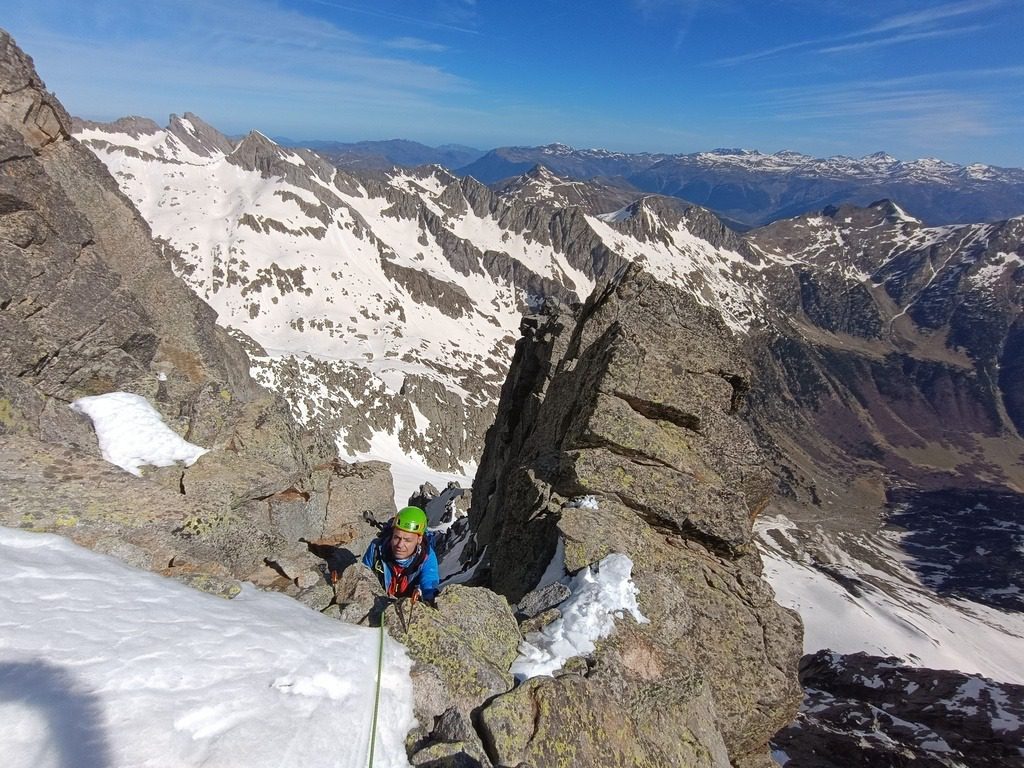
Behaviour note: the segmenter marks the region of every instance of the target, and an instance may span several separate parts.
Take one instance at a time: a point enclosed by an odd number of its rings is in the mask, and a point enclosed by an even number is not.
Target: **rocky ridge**
[[[625,207],[642,195],[641,191],[627,185],[606,183],[598,180],[578,181],[558,176],[542,165],[537,165],[522,175],[512,179],[498,189],[497,194],[505,200],[517,200],[526,204],[545,205],[561,207],[578,206],[595,215]]]
[[[378,141],[344,142],[324,140],[300,141],[282,138],[277,141],[284,146],[308,148],[329,159],[334,165],[350,170],[389,170],[395,167],[413,168],[425,165],[439,165],[450,168],[461,167],[481,157],[485,152],[468,146],[450,144],[433,147],[409,140],[397,139]]]
[[[735,315],[746,303],[732,291],[708,290],[707,280],[719,282],[716,249],[691,235],[687,226],[718,243],[727,242],[720,223],[693,208],[648,197],[607,222],[593,214],[613,199],[592,184],[578,191],[586,205],[561,205],[561,194],[535,205],[512,189],[498,195],[470,178],[458,179],[437,166],[370,177],[337,171],[309,151],[284,149],[254,132],[227,152],[193,114],[154,134],[132,122],[102,126],[82,123],[79,136],[106,164],[155,229],[180,275],[231,324],[256,339],[257,377],[286,394],[299,419],[337,433],[347,456],[366,455],[375,436],[389,435],[406,455],[416,453],[434,468],[457,472],[476,458],[510,356],[520,315],[547,296],[574,303],[588,294],[597,279],[638,258],[661,278],[691,286],[705,301]],[[551,190],[551,178],[531,178],[535,190]],[[180,136],[194,134],[204,140],[187,147]],[[324,398],[324,391],[345,391],[344,399]],[[686,267],[697,258],[701,263],[694,272]],[[452,413],[451,426],[444,424],[443,413]]]
[[[138,166],[178,175],[176,162],[135,157],[129,133],[117,134],[128,147],[111,150],[111,135],[83,125],[83,139],[103,157],[179,255],[171,255],[183,277],[233,325],[253,334],[272,355],[257,354],[258,375],[299,404],[296,415],[334,432],[341,429],[341,443],[350,456],[368,452],[374,434],[394,434],[402,451],[420,454],[431,466],[457,472],[474,459],[504,372],[490,361],[508,356],[514,338],[507,332],[524,306],[523,294],[562,291],[566,278],[556,265],[557,280],[538,273],[528,264],[541,246],[519,234],[521,256],[478,247],[452,231],[449,216],[481,211],[489,220],[501,217],[508,229],[523,231],[522,213],[500,206],[487,189],[437,172],[403,174],[387,183],[340,173],[306,150],[285,151],[257,133],[250,134],[228,153],[210,148],[187,158],[196,175],[173,182],[180,191],[152,199]],[[194,241],[195,217],[175,202],[200,196],[214,199],[201,205],[205,212],[232,205],[233,188],[207,184],[206,175],[225,165],[239,169],[258,203],[226,221],[211,222],[217,233]],[[161,158],[179,158],[187,153],[173,131],[161,132]],[[480,279],[498,284],[480,297]],[[323,398],[323,391],[347,393],[343,400]],[[331,253],[330,258],[310,260],[309,251]],[[477,284],[471,301],[462,283]],[[280,354],[297,347],[306,352],[300,355]],[[351,313],[346,322],[338,310]]]
[[[760,562],[751,532],[751,520],[769,501],[772,485],[755,443],[739,415],[749,382],[745,365],[721,320],[684,293],[665,286],[630,266],[574,314],[557,311],[527,321],[477,476],[470,518],[474,551],[482,557],[485,583],[517,602],[553,565],[572,573],[614,551],[630,555],[647,625],[625,625],[588,659],[586,671],[529,683],[491,702],[481,714],[485,737],[501,764],[550,764],[556,753],[576,755],[571,764],[767,765],[766,739],[792,717],[799,691],[791,672],[799,653],[799,622],[777,606],[760,578]],[[497,737],[504,725],[539,711],[532,737]],[[585,494],[596,497],[597,508],[572,502]],[[610,736],[594,740],[596,724],[603,723]]]

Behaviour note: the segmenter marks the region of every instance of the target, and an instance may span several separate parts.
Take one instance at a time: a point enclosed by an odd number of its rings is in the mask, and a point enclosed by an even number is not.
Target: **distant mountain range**
[[[471,164],[485,155],[485,151],[462,145],[450,144],[433,147],[409,140],[397,139],[374,141],[363,141],[351,143],[334,141],[299,141],[284,137],[275,137],[275,141],[282,146],[311,149],[343,168],[367,170],[386,170],[396,166],[409,168],[427,165],[438,165],[448,168],[458,168]]]
[[[511,180],[540,167],[569,180],[596,180],[618,200],[637,196],[640,192],[674,196],[709,209],[735,229],[742,230],[834,205],[868,205],[879,199],[897,199],[905,209],[926,224],[939,225],[998,221],[1024,213],[1024,169],[1002,168],[979,164],[965,166],[934,159],[903,161],[881,152],[858,159],[840,156],[822,159],[787,151],[769,154],[743,149],[724,149],[688,154],[624,153],[598,149],[578,149],[559,143],[536,147],[500,147],[487,152],[455,144],[434,147],[403,140],[357,142],[296,142],[281,140],[282,145],[309,147],[342,168],[368,170],[438,164],[461,176],[469,175],[498,190]]]

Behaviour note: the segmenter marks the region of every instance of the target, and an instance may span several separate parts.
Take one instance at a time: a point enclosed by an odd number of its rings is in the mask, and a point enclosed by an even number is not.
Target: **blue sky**
[[[1,24],[35,60],[41,76],[73,114],[102,121],[134,113],[165,123],[170,112],[193,111],[227,134],[240,134],[254,128],[273,136],[345,140],[408,138],[429,144],[460,143],[481,148],[556,142],[615,150],[685,153],[720,147],[860,156],[882,149],[900,158],[937,157],[957,162],[1024,167],[1024,0],[589,0],[107,0],[2,0]]]

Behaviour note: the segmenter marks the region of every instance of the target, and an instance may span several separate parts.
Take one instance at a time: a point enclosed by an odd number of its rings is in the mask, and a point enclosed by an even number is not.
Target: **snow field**
[[[785,517],[761,518],[756,523],[765,576],[775,591],[776,601],[799,612],[804,624],[804,653],[812,653],[825,648],[842,653],[867,652],[874,655],[895,656],[912,666],[976,673],[1003,682],[1024,684],[1024,615],[1007,613],[968,600],[942,598],[920,583],[890,542],[872,538],[872,547],[898,577],[848,557],[837,559],[836,566],[856,578],[861,595],[855,598],[835,580],[807,562],[799,562],[782,553],[765,532],[769,529],[783,532],[794,527]],[[830,548],[829,555],[839,554],[838,549]],[[886,584],[885,591],[875,584]]]
[[[437,488],[442,489],[451,481],[456,481],[464,488],[470,488],[476,471],[476,466],[465,466],[463,474],[440,473],[430,467],[425,458],[414,451],[408,451],[400,446],[397,434],[379,431],[375,431],[371,437],[369,449],[365,452],[349,453],[345,449],[343,437],[339,437],[337,443],[339,458],[350,463],[377,460],[389,463],[394,485],[394,498],[396,511],[406,506],[411,495],[416,492],[423,483],[429,482]]]
[[[122,768],[182,766],[299,768],[367,766],[380,630],[351,626],[323,616],[281,594],[261,592],[249,585],[229,602],[81,548],[58,536],[0,528],[0,699],[0,744],[5,768]],[[414,724],[409,661],[402,646],[386,637],[375,765],[407,766],[403,737]]]
[[[763,294],[756,286],[756,280],[738,280],[731,270],[746,272],[764,269],[746,261],[739,253],[713,247],[710,243],[694,236],[682,224],[670,231],[671,245],[658,241],[641,243],[615,229],[607,223],[628,219],[628,208],[601,216],[586,216],[590,226],[610,249],[630,260],[640,263],[655,277],[672,285],[689,290],[700,303],[720,311],[725,322],[735,333],[744,334],[748,331],[756,309],[764,300]],[[655,214],[644,207],[639,215],[655,218]],[[704,285],[707,290],[696,290]]]

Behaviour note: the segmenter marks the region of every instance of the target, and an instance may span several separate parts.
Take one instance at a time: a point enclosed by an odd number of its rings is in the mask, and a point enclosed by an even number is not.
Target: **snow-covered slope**
[[[756,526],[767,576],[780,603],[799,612],[805,624],[804,647],[806,654],[827,648],[840,653],[866,652],[880,656],[896,656],[909,665],[976,673],[1001,681],[1024,684],[1024,613],[1005,611],[964,598],[940,596],[912,571],[895,530],[872,534],[830,533],[818,528],[808,535],[782,516],[758,519]]]
[[[282,594],[258,591],[248,584],[234,600],[224,600],[79,547],[61,537],[0,527],[0,708],[0,750],[5,768],[127,768],[131,766],[188,766],[300,768],[323,765],[367,766],[375,693],[379,630],[348,625],[321,615]],[[414,724],[409,660],[403,647],[386,636],[374,764],[408,766],[403,738]]]
[[[77,135],[107,166],[167,248],[177,271],[219,314],[221,323],[244,332],[260,345],[250,350],[259,378],[287,395],[301,420],[318,422],[336,433],[344,455],[409,458],[458,477],[470,474],[510,359],[522,313],[548,295],[574,302],[588,295],[599,278],[612,273],[626,261],[640,260],[659,277],[689,287],[706,303],[719,308],[738,331],[749,323],[757,291],[742,274],[761,267],[746,263],[730,239],[713,244],[693,233],[693,213],[650,197],[604,219],[593,213],[593,202],[604,194],[600,186],[586,189],[539,171],[519,186],[531,189],[533,203],[512,192],[500,197],[470,178],[459,179],[438,167],[358,177],[341,172],[310,151],[283,149],[256,132],[234,145],[194,115],[185,114],[163,129],[148,121],[128,119],[105,125],[79,123]],[[577,191],[573,200],[562,200],[566,189]],[[573,206],[590,199],[590,210]]]

